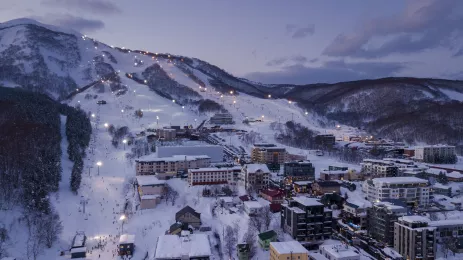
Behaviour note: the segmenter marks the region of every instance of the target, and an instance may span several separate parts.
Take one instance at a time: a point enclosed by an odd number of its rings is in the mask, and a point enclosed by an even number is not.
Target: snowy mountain
[[[115,92],[119,96],[127,93],[130,85],[137,84],[148,86],[153,93],[199,112],[215,112],[225,108],[235,110],[236,104],[230,107],[225,103],[231,90],[237,104],[248,101],[239,96],[244,94],[249,95],[249,102],[262,103],[271,105],[279,100],[291,100],[297,107],[285,112],[277,111],[273,117],[270,113],[263,115],[275,120],[294,120],[294,113],[302,117],[307,111],[311,116],[307,125],[318,130],[340,123],[365,129],[374,134],[399,140],[416,141],[461,143],[462,127],[458,114],[463,98],[463,82],[435,79],[393,78],[324,84],[297,85],[287,84],[263,84],[236,77],[216,66],[199,59],[109,46],[73,31],[43,24],[27,19],[19,19],[0,24],[0,84],[11,87],[20,87],[30,90],[39,91],[60,100],[64,100],[90,88],[96,89],[100,94],[106,91]],[[243,119],[247,117],[262,117],[263,107],[260,112],[252,110],[237,113],[236,117]],[[417,129],[430,124],[436,127],[417,133]],[[223,97],[211,95],[214,91],[224,93]],[[108,85],[107,90],[99,80],[104,80]],[[456,118],[447,116],[457,112]]]

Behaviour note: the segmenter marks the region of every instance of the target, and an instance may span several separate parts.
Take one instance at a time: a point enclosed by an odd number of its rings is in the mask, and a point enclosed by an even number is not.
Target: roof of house
[[[125,234],[124,234],[120,236],[119,244],[128,244],[133,243],[131,244],[135,243],[135,235]]]
[[[247,195],[242,195],[244,196],[239,196],[239,199],[242,201],[249,201],[249,196]]]
[[[271,230],[258,234],[259,239],[262,240],[266,240],[277,236],[277,234],[274,230]]]
[[[284,192],[278,189],[267,189],[260,191],[260,192],[266,195],[271,197],[284,196]]]
[[[410,216],[404,216],[399,218],[399,220],[401,220],[412,223],[417,222],[426,222],[426,223],[430,222],[430,219],[426,217],[417,215],[412,215]]]
[[[297,181],[292,183],[294,183],[294,184],[302,186],[306,185],[310,185],[314,182],[310,181]]]
[[[140,176],[136,176],[136,178],[138,185],[143,186],[159,185],[166,184],[166,180],[159,180],[156,176],[152,175],[142,175]]]
[[[334,181],[317,181],[316,184],[317,184],[321,187],[339,187],[342,185],[338,182]]]
[[[206,234],[190,234],[189,236],[182,237],[175,235],[162,235],[158,237],[155,253],[155,258],[168,259],[178,259],[184,256],[195,257],[208,256],[212,255],[210,244],[208,238]]]
[[[258,203],[260,202],[254,201],[245,201],[244,204],[246,207],[251,208],[261,208],[263,207],[262,204]]]
[[[300,196],[302,197],[295,197],[292,199],[299,203],[305,206],[323,206],[323,204],[318,201],[318,200],[314,198],[310,198],[305,196]]]
[[[268,206],[270,206],[270,210],[273,212],[277,212],[281,211],[281,204],[272,203]]]
[[[412,177],[386,177],[384,178],[376,178],[372,179],[373,183],[378,184],[407,184],[422,183],[427,184],[428,182],[428,180],[420,179],[422,178]]]
[[[431,226],[439,227],[442,226],[447,226],[462,225],[463,227],[463,219],[455,219],[451,220],[447,220],[431,221],[428,223],[430,227]]]
[[[177,222],[173,224],[169,227],[169,231],[170,233],[178,229],[182,229],[186,227],[186,224],[179,222]]]
[[[200,218],[200,213],[196,212],[194,209],[189,206],[185,206],[184,208],[177,212],[175,216],[177,220],[180,216],[181,216],[185,214],[185,213],[189,213],[197,217],[198,218]]]
[[[81,233],[79,233],[75,235],[73,242],[73,247],[72,245],[73,249],[75,247],[81,247],[85,246],[85,243],[86,239],[85,234]]]
[[[247,172],[251,172],[253,173],[258,171],[259,170],[265,173],[269,173],[270,172],[266,164],[247,164],[246,166]]]
[[[231,197],[221,197],[221,201],[222,199],[225,203],[229,203],[233,202],[233,199],[235,198]]]
[[[302,253],[308,253],[308,250],[303,247],[299,242],[295,241],[288,241],[284,242],[271,242],[270,245],[276,251],[280,254],[288,254],[293,253],[297,254]]]
[[[328,245],[321,245],[319,249],[323,249],[328,252],[333,256],[336,258],[355,257],[360,255],[354,251],[354,249],[346,244],[330,244]]]

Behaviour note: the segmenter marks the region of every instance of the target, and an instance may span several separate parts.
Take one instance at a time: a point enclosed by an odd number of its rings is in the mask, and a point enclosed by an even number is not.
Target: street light
[[[104,125],[105,128],[108,128],[109,126],[108,122],[107,124],[106,122]]]
[[[91,114],[91,118],[92,116],[94,119],[95,115],[96,114]]]
[[[269,93],[268,98],[271,98],[271,95]]]
[[[174,98],[172,101],[174,104],[176,102]]]
[[[308,115],[308,112],[306,110],[305,115]]]
[[[123,221],[122,222],[121,234],[123,234],[123,229],[124,221],[126,218],[126,216],[124,215],[122,215],[119,220]]]
[[[127,142],[127,140],[125,139],[122,141],[124,145],[124,149],[125,151],[125,146]]]
[[[290,104],[292,104],[292,101],[290,100],[287,102]]]
[[[157,124],[158,126],[159,122],[159,116],[156,116]]]
[[[121,110],[122,114],[124,111],[122,108]]]
[[[100,161],[99,160],[96,164],[98,167],[98,175],[100,174],[99,171],[101,165],[102,167],[102,162]]]
[[[230,91],[230,94],[233,95],[233,91]]]

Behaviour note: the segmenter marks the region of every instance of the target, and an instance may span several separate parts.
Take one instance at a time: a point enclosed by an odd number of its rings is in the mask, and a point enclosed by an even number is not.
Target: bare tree
[[[443,211],[442,214],[444,215],[444,219],[447,220],[449,215],[448,211]]]
[[[227,226],[226,229],[226,233],[224,237],[224,251],[229,257],[231,259],[236,245],[237,243],[237,238],[235,235],[234,229],[230,226]]]
[[[7,253],[7,249],[11,246],[7,229],[4,227],[2,222],[2,227],[0,227],[0,259],[2,259],[4,257],[8,256]]]
[[[178,199],[179,195],[179,194],[176,190],[172,190],[170,198],[171,198],[172,206],[174,206],[177,199]]]
[[[455,252],[457,243],[459,239],[452,234],[451,236],[448,236],[442,239],[441,248],[442,253],[443,253],[445,258],[449,257],[448,256],[449,250],[453,252]]]
[[[173,190],[170,186],[167,186],[165,192],[164,197],[166,204],[167,204],[169,200],[170,200],[172,196]]]
[[[42,217],[39,224],[37,225],[41,225],[41,227],[45,244],[48,248],[51,248],[54,242],[57,240],[63,229],[63,226],[58,214],[56,212],[52,212],[50,215]]]
[[[435,221],[439,220],[438,213],[436,212],[433,212],[429,213],[429,218],[431,221]]]
[[[263,224],[263,219],[261,217],[257,216],[252,216],[254,217],[250,217],[249,222],[250,227],[256,232],[262,232]]]
[[[250,248],[249,254],[249,258],[252,259],[255,255],[257,253],[256,238],[256,234],[253,228],[249,226],[248,225],[248,229],[244,235],[243,239],[245,243],[249,245],[249,250]]]
[[[265,228],[265,230],[269,230],[269,228],[273,218],[273,214],[270,208],[270,206],[265,206],[261,211],[259,215],[260,218],[262,218],[262,222]]]

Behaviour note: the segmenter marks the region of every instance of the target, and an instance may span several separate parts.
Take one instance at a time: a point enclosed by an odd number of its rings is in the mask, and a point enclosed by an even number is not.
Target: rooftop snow
[[[121,235],[120,238],[119,243],[122,244],[126,244],[133,243],[131,244],[135,243],[135,235],[125,234]]]
[[[314,182],[310,181],[297,181],[295,182],[294,183],[294,184],[301,185],[301,186],[306,185],[312,184]]]
[[[166,181],[164,180],[159,180],[156,176],[152,175],[145,175],[141,176],[136,176],[137,181],[138,185],[143,186],[157,185],[166,184]]]
[[[150,200],[155,199],[161,197],[160,195],[142,195],[141,198],[141,200]]]
[[[303,247],[299,242],[295,241],[288,241],[286,242],[271,242],[270,245],[280,254],[285,254],[296,253],[294,254],[303,253],[308,253],[308,250]]]
[[[179,259],[184,256],[195,257],[202,257],[211,256],[212,254],[208,238],[206,234],[192,234],[185,237],[180,237],[176,235],[163,235],[159,236],[155,252],[155,259]]]
[[[321,244],[320,249],[324,248],[323,249],[330,254],[336,258],[334,259],[341,259],[349,257],[355,257],[360,255],[354,251],[353,248],[345,244],[335,244],[333,245],[322,245]]]
[[[404,209],[404,207],[390,203],[391,202],[378,202],[373,205],[381,205],[391,210],[396,209]]]
[[[251,208],[261,208],[263,207],[259,202],[255,201],[247,201],[243,202],[246,207]]]
[[[326,174],[330,175],[328,174],[344,174],[348,173],[348,170],[342,171],[344,170],[325,170],[327,169],[320,171],[320,173]]]
[[[422,216],[416,215],[414,215],[410,216],[404,216],[398,219],[401,220],[412,223],[417,222],[426,222],[426,223],[430,222],[429,218]]]
[[[222,200],[227,203],[233,202],[233,197],[221,197],[221,201]]]
[[[305,196],[303,197],[294,197],[293,199],[299,203],[305,206],[322,206],[324,205],[317,200],[318,199],[306,197]]]
[[[266,164],[247,164],[246,167],[248,172],[258,172],[256,171],[261,170],[263,172],[270,172]]]
[[[170,162],[189,161],[194,161],[200,159],[211,159],[209,156],[205,155],[174,155],[170,157],[158,157],[153,154],[154,155],[149,155],[136,160],[136,161],[143,162],[163,162],[161,161]]]
[[[289,209],[297,214],[301,214],[305,213],[305,211],[297,207],[293,207],[289,208]]]
[[[213,167],[205,168],[189,169],[189,171],[194,173],[197,172],[201,172],[218,171],[226,171],[241,170],[241,167],[239,166],[235,166],[233,167]]]
[[[85,245],[84,242],[85,244],[85,235],[83,234],[76,234],[74,240],[73,247],[81,247]]]
[[[415,177],[386,177],[384,178],[376,178],[371,181],[376,184],[409,184],[422,183],[426,184],[429,182],[426,180]]]
[[[429,222],[429,226],[439,227],[441,226],[445,226],[462,225],[463,227],[463,219],[455,219],[453,220],[447,220],[431,221]]]

